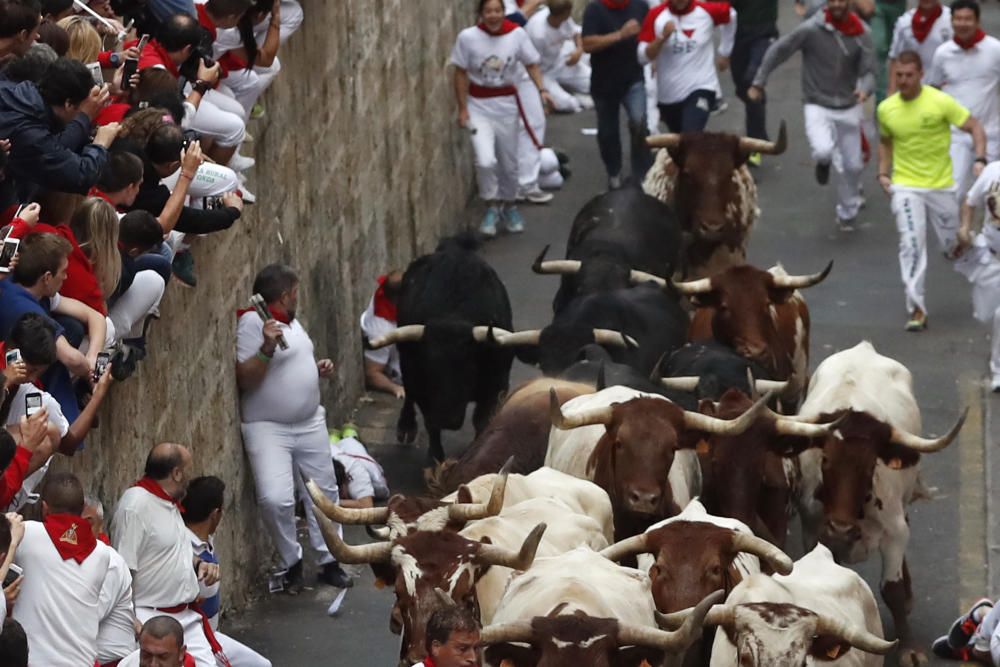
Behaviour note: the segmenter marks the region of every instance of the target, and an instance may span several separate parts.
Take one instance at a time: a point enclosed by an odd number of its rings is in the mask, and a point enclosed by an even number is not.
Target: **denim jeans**
[[[747,92],[755,77],[765,54],[770,45],[776,40],[778,35],[776,26],[752,26],[742,31],[738,30],[730,60],[730,68],[737,96],[744,103],[746,115],[746,133],[749,137],[766,140],[768,136],[766,121],[766,104],[764,100],[755,102],[749,99]]]
[[[670,131],[674,133],[703,131],[709,118],[716,96],[715,91],[703,90],[696,90],[681,102],[659,105],[660,115]]]
[[[607,96],[601,95],[592,95],[597,116],[598,142],[601,158],[605,165],[609,177],[621,176],[622,167],[622,150],[620,134],[620,117],[619,108],[624,107],[627,116],[631,145],[631,175],[637,182],[641,182],[652,163],[652,154],[645,141],[648,134],[646,119],[646,94],[644,81],[638,81],[620,95]]]

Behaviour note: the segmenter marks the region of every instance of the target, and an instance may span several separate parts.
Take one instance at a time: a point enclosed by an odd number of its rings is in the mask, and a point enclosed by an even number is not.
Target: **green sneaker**
[[[194,261],[192,253],[188,251],[177,252],[172,263],[172,272],[175,278],[184,284],[190,287],[195,287],[197,284],[197,278],[194,272]]]
[[[757,152],[752,152],[748,157],[747,161],[750,167],[759,167],[762,162],[762,157],[761,153]]]
[[[341,432],[336,429],[330,429],[328,434],[329,436],[329,442],[332,444],[339,442],[342,438]]]
[[[260,119],[266,116],[266,110],[260,103],[256,103],[252,108],[250,114],[250,118],[254,120]]]
[[[342,428],[340,433],[342,438],[346,438],[350,437],[357,438],[358,434],[357,428],[355,424],[349,422],[344,424]]]

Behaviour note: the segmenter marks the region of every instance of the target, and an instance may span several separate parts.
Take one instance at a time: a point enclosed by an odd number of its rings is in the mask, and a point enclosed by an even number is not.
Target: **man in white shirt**
[[[70,473],[52,473],[47,478],[42,495],[43,522],[29,521],[24,524],[24,537],[17,549],[16,558],[25,570],[24,581],[13,615],[24,627],[29,643],[29,666],[34,667],[77,667],[93,665],[96,659],[99,618],[99,596],[109,567],[110,549],[96,539],[88,523],[81,516],[84,506],[84,493],[79,480]]]
[[[544,84],[553,100],[554,111],[573,113],[594,107],[589,95],[591,70],[582,48],[581,28],[572,18],[573,4],[571,0],[549,0],[548,6],[537,11],[528,22],[526,29],[541,57],[540,65]]]
[[[184,496],[191,477],[192,460],[190,452],[183,446],[172,443],[160,443],[151,450],[145,463],[145,475],[120,498],[111,525],[112,544],[125,561],[132,575],[135,614],[140,623],[164,614],[177,620],[183,628],[185,644],[199,667],[216,667],[216,658],[226,659],[196,601],[200,593],[199,581],[210,585],[219,579],[219,566],[192,558],[190,543],[180,510],[180,501]]]
[[[887,97],[896,91],[895,67],[898,56],[905,51],[916,51],[924,64],[932,63],[935,52],[940,45],[952,39],[952,31],[950,9],[942,5],[939,0],[918,0],[917,6],[907,11],[896,21],[889,53]]]
[[[980,27],[980,5],[974,0],[956,0],[950,7],[953,38],[939,46],[935,52],[932,65],[925,82],[939,88],[956,99],[972,113],[982,124],[987,140],[986,158],[980,158],[984,165],[1000,158],[1000,103],[998,99],[998,85],[1000,81],[1000,40],[986,34]],[[959,199],[963,198],[973,180],[972,167],[976,160],[971,136],[953,128],[950,152]]]
[[[397,301],[401,287],[403,275],[401,271],[396,270],[377,278],[378,287],[360,319],[362,333],[366,341],[374,340],[388,334],[397,328]],[[394,344],[377,349],[365,349],[364,354],[365,381],[367,388],[391,394],[400,399],[405,398],[405,391],[403,386],[398,351]]]
[[[333,377],[335,367],[330,359],[315,360],[313,342],[297,318],[299,280],[295,271],[286,265],[272,264],[261,270],[255,278],[252,291],[264,299],[271,316],[265,323],[253,308],[238,313],[236,375],[241,397],[241,429],[245,447],[254,475],[258,500],[264,521],[286,570],[286,588],[294,592],[302,585],[303,551],[297,539],[294,509],[296,488],[305,506],[310,540],[321,568],[319,581],[340,588],[350,587],[353,582],[330,553],[311,509],[312,501],[305,489],[305,479],[311,479],[335,503],[339,499],[337,483],[329,453],[325,410],[320,401],[319,379]]]
[[[477,648],[480,640],[480,623],[466,607],[451,606],[439,609],[433,613],[427,623],[425,645],[429,657],[424,662],[418,663],[413,667],[475,667],[479,664]]]
[[[372,507],[375,501],[383,501],[389,499],[390,491],[382,467],[371,456],[363,444],[352,436],[346,436],[334,441],[331,436],[330,448],[335,467],[339,464],[343,470],[344,482],[341,482],[341,475],[338,470],[338,483],[341,493],[341,504],[346,507]]]

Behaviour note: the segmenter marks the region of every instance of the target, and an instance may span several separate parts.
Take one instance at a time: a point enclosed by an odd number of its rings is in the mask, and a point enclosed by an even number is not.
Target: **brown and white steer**
[[[869,587],[858,574],[835,563],[828,549],[819,544],[814,550],[795,562],[793,571],[788,575],[752,574],[734,588],[723,605],[716,605],[709,612],[704,624],[718,626],[725,631],[716,632],[710,663],[711,667],[799,667],[821,663],[841,667],[877,667],[883,665],[883,656],[893,650],[897,642],[884,641],[878,605]],[[684,618],[685,612],[659,619],[667,626]]]
[[[742,356],[758,363],[771,375],[771,379],[789,382],[780,398],[784,406],[793,408],[797,406],[808,380],[810,320],[807,304],[798,290],[811,287],[823,281],[832,269],[832,262],[822,271],[813,275],[790,276],[779,265],[765,271],[749,265],[735,266],[700,280],[674,283],[681,293],[695,298],[697,306],[689,332],[689,339],[694,342],[714,340],[729,346]]]
[[[651,147],[667,149],[659,152],[643,183],[643,189],[648,194],[671,206],[680,218],[681,228],[691,236],[684,258],[685,274],[690,277],[703,277],[745,261],[747,240],[751,229],[760,214],[756,184],[745,162],[750,154],[756,152],[774,155],[783,153],[787,145],[787,132],[782,122],[777,143],[728,134],[704,132],[651,136],[647,141]]]
[[[964,423],[965,413],[944,437],[929,439],[921,437],[921,414],[913,393],[911,373],[901,363],[877,353],[868,341],[828,357],[815,370],[799,417],[826,422],[839,419],[835,434],[815,443],[816,447],[801,454],[803,532],[807,550],[818,539],[830,548],[840,562],[863,562],[876,548],[882,555],[881,591],[903,645],[902,665],[922,664],[927,659],[911,643],[907,613],[914,599],[905,555],[910,533],[905,507],[925,491],[919,479],[920,454],[941,451],[953,441]]]
[[[609,494],[613,509],[616,541],[640,533],[655,521],[677,514],[700,490],[701,478],[697,457],[693,450],[701,433],[710,432],[736,434],[748,428],[765,407],[765,399],[739,419],[726,421],[683,409],[665,398],[614,385],[597,393],[578,397],[560,407],[554,392],[551,404],[553,428],[549,440],[546,465],[579,478],[592,480]]]
[[[701,620],[713,601],[721,599],[721,593],[703,601],[678,631],[667,632],[657,628],[650,593],[650,579],[640,571],[620,566],[584,547],[553,558],[539,558],[530,570],[512,577],[491,625],[482,629],[481,640],[486,647],[484,664],[494,667],[634,667],[664,664],[664,659],[683,653],[701,634]]]
[[[397,599],[391,615],[390,630],[403,635],[400,664],[411,664],[423,658],[426,652],[424,642],[426,624],[432,613],[446,604],[457,603],[470,609],[486,623],[491,619],[511,571],[528,569],[537,554],[556,555],[581,545],[599,549],[608,545],[600,526],[589,517],[575,513],[566,503],[552,498],[535,498],[504,509],[498,516],[474,522],[458,533],[448,530],[448,507],[442,507],[420,517],[415,527],[405,534],[396,534],[391,541],[359,546],[347,546],[319,507],[315,511],[329,549],[339,562],[347,564],[378,563],[391,565],[392,581]]]

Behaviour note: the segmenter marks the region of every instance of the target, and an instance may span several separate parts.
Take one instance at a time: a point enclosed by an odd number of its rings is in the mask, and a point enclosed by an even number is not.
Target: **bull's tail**
[[[435,498],[440,498],[453,492],[457,489],[458,485],[452,483],[451,479],[450,471],[457,463],[457,459],[448,459],[432,467],[424,468],[423,474],[428,493]]]

